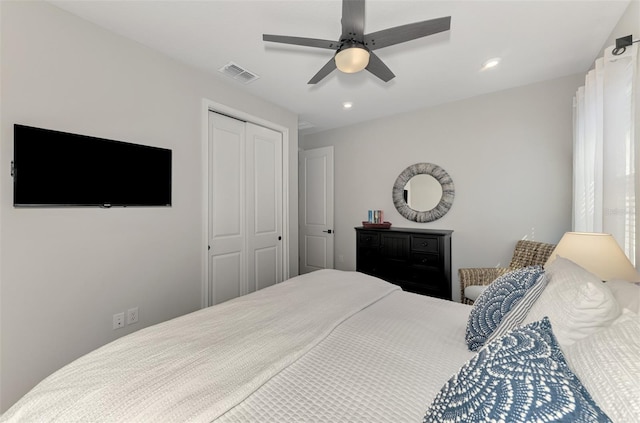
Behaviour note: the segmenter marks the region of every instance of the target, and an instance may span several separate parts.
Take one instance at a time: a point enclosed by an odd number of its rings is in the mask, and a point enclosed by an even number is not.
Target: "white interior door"
[[[333,146],[299,152],[300,215],[300,273],[306,273],[316,270],[334,267],[334,177]]]
[[[209,247],[207,275],[208,279],[209,305],[213,305],[283,281],[283,249],[282,245],[283,211],[283,140],[280,132],[211,112],[209,116],[209,137],[208,160],[209,171],[208,190],[208,235]]]
[[[245,139],[245,123],[216,113],[209,113],[209,220],[208,224],[209,252],[208,268],[209,288],[209,305],[217,304],[236,297],[246,292],[245,223],[246,219],[245,210],[245,164],[246,160]]]
[[[247,174],[247,268],[248,292],[258,290],[282,281],[282,143],[282,134],[276,131],[252,124],[247,122],[246,126]]]

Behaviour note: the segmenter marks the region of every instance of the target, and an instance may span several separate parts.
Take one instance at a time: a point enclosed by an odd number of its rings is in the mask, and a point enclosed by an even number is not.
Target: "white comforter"
[[[306,422],[420,423],[428,406],[444,384],[474,353],[469,352],[464,341],[467,318],[471,307],[466,305],[401,291],[395,291],[342,323],[324,340],[304,356],[277,375],[244,401],[220,418],[219,422],[259,422],[263,423]]]
[[[468,307],[399,291],[396,286],[359,273],[323,270],[295,278],[264,290],[136,332],[84,356],[48,377],[3,415],[1,421],[43,421],[208,422],[219,418],[223,421],[332,421],[336,419],[363,420],[371,416],[377,421],[398,421],[421,414],[444,381],[471,355],[464,349],[463,334]],[[459,332],[451,343],[452,330]],[[407,400],[407,390],[416,392]]]

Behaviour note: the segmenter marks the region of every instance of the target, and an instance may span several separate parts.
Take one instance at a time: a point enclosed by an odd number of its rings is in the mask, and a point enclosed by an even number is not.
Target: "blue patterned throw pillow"
[[[499,277],[488,286],[475,302],[469,316],[465,337],[468,348],[472,351],[478,351],[500,324],[505,315],[518,304],[525,294],[538,282],[544,282],[544,271],[541,266],[537,265],[514,270]]]
[[[455,423],[496,422],[522,423],[531,422],[611,422],[570,369],[552,332],[549,320],[546,316],[541,320],[513,330],[506,335],[487,344],[450,379],[436,396],[426,413],[422,423],[445,422]]]

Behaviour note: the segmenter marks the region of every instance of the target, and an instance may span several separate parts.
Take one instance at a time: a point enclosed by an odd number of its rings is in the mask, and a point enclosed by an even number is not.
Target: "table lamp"
[[[545,264],[545,268],[559,256],[571,260],[604,281],[619,279],[635,282],[640,281],[640,276],[616,241],[611,234],[582,232],[566,232]]]

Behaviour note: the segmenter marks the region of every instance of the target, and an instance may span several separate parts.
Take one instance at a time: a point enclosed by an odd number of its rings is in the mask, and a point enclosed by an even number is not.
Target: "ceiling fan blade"
[[[343,0],[342,15],[342,38],[351,38],[355,37],[358,41],[361,41],[364,34],[364,24],[365,4],[365,0]]]
[[[450,28],[451,17],[450,16],[400,26],[387,29],[364,35],[364,40],[365,44],[370,50],[374,50],[408,41],[441,32],[449,30]]]
[[[317,83],[328,75],[334,70],[336,69],[335,59],[332,57],[317,73],[313,77],[308,83],[309,84],[315,84]]]
[[[385,82],[387,82],[395,77],[393,73],[382,61],[377,55],[370,51],[370,56],[368,65],[365,69],[377,77]]]
[[[336,50],[339,46],[339,42],[327,40],[288,36],[274,35],[267,34],[263,34],[263,41],[267,41],[288,44],[298,45],[312,47],[329,49]]]

